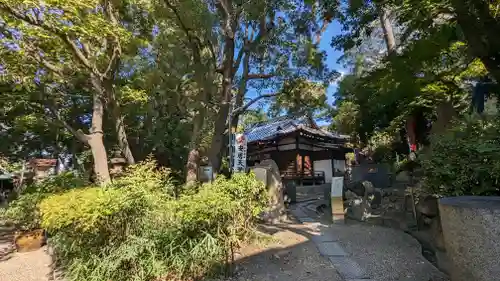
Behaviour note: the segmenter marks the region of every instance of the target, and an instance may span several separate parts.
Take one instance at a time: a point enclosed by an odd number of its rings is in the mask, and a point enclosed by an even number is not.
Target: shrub
[[[72,190],[65,193],[48,197],[40,205],[44,226],[52,236],[50,241],[68,280],[89,281],[115,280],[119,281],[134,280],[191,280],[208,274],[227,261],[233,248],[248,238],[256,217],[265,207],[267,200],[265,187],[252,175],[236,175],[230,180],[219,178],[211,184],[204,185],[198,193],[182,196],[176,200],[167,192],[173,188],[163,172],[155,169],[152,162],[133,166],[126,172],[125,176],[104,188],[85,188]]]
[[[73,173],[65,172],[48,178],[42,181],[34,183],[26,187],[17,198],[10,202],[7,208],[0,213],[0,219],[6,223],[15,225],[19,230],[31,230],[40,227],[40,215],[38,207],[39,203],[50,194],[60,192],[79,186],[80,186],[86,182]]]
[[[483,119],[476,117],[470,117],[463,121],[455,123],[449,131],[442,135],[433,137],[431,151],[425,155],[421,161],[425,179],[425,186],[430,192],[445,196],[476,195],[496,195],[500,194],[500,121],[498,117],[491,119]]]

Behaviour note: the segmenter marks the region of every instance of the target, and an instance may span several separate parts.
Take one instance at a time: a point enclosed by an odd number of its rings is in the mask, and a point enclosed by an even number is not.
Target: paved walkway
[[[292,214],[300,220],[309,230],[310,237],[322,255],[327,258],[345,281],[440,281],[448,279],[421,255],[421,248],[417,241],[405,233],[393,229],[356,223],[337,225],[330,225],[315,213],[313,208],[308,207],[309,203],[300,203],[292,206]]]

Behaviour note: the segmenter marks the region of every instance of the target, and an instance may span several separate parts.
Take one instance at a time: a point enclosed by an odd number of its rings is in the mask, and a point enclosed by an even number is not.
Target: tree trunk
[[[225,33],[232,33],[230,34],[226,34],[225,38],[224,55],[224,59],[223,82],[221,95],[222,99],[221,105],[215,121],[214,131],[209,156],[213,169],[215,173],[219,171],[221,167],[222,150],[224,149],[224,143],[223,139],[226,131],[226,122],[228,118],[231,100],[232,100],[232,90],[234,71],[233,72],[234,49],[234,35],[231,31]]]
[[[225,141],[224,140],[226,128],[228,113],[229,115],[229,103],[225,103],[227,104],[222,104],[218,114],[217,115],[214,127],[214,132],[209,153],[209,158],[211,162],[213,169],[214,173],[219,172],[221,167],[222,159],[222,152],[224,148]]]
[[[248,77],[249,71],[249,65],[250,55],[247,51],[243,60],[243,70],[242,77],[236,97],[235,102],[235,108],[239,108],[243,106],[243,103],[247,88]],[[236,114],[232,117],[232,121],[231,128],[232,128],[236,129],[238,125],[239,121],[240,113],[237,114]]]
[[[193,132],[191,138],[190,145],[190,149],[186,165],[186,184],[192,184],[197,180],[197,176],[199,165],[201,159],[199,150],[198,148],[200,144],[201,134],[203,128],[204,122],[206,115],[206,109],[203,103],[195,117],[193,127]]]
[[[453,0],[452,3],[457,15],[457,20],[464,34],[472,54],[477,57],[482,61],[489,72],[497,82],[500,82],[500,21],[491,15],[490,7],[487,1],[477,0]]]
[[[103,140],[103,128],[104,106],[102,98],[103,90],[101,82],[99,78],[93,75],[91,79],[92,84],[97,92],[93,94],[93,106],[91,126],[90,135],[86,136],[88,145],[90,146],[94,161],[94,171],[96,174],[96,179],[99,184],[105,184],[110,181],[110,177],[108,165],[108,160],[106,151]]]
[[[115,124],[115,129],[117,136],[118,140],[118,144],[121,152],[124,157],[129,165],[135,164],[135,160],[130,147],[127,136],[124,123],[124,117],[121,113],[119,101],[117,100],[115,92],[112,85],[111,81],[105,81],[106,86],[105,88],[106,92],[106,96],[109,100],[109,105],[111,109],[112,114],[112,118]]]
[[[197,179],[198,170],[200,161],[200,154],[198,149],[196,148],[192,148],[189,153],[186,167],[187,169],[186,181],[186,185],[192,185],[196,183]]]
[[[105,147],[103,141],[103,133],[95,133],[90,135],[88,141],[88,145],[90,146],[93,158],[94,169],[96,176],[96,182],[102,185],[110,181],[110,176],[109,172],[107,155]]]
[[[449,127],[451,124],[451,122],[456,115],[456,112],[451,101],[442,101],[437,107],[437,117],[436,121],[432,124],[432,127],[430,133],[433,134],[441,134],[445,132]]]
[[[389,11],[384,7],[379,5],[378,9],[379,17],[382,29],[384,33],[384,39],[386,43],[388,55],[389,55],[393,54],[396,49],[395,37],[394,36],[392,25],[390,21],[389,15]]]

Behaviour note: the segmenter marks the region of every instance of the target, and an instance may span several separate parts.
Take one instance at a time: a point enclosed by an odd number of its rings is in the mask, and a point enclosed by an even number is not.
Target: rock
[[[428,196],[427,196],[423,199],[419,200],[419,202],[416,206],[416,210],[420,213],[425,215],[425,216],[433,218],[433,217],[437,217],[439,215],[438,204],[438,198],[430,195]]]
[[[437,217],[432,219],[432,221],[430,225],[430,231],[432,238],[433,242],[433,246],[437,249],[435,250],[440,250],[445,251],[446,249],[444,239],[443,232],[441,224],[440,217]]]
[[[372,208],[377,208],[381,205],[382,201],[382,195],[380,191],[376,191],[376,189],[373,193],[367,194],[365,199],[369,201]]]
[[[362,184],[364,187],[364,191],[365,191],[364,195],[373,193],[375,192],[375,188],[372,182],[368,181],[363,181]]]
[[[422,218],[422,219],[424,223],[424,224],[429,225],[431,225],[433,221],[433,219],[424,215]]]
[[[450,261],[447,255],[446,256],[446,252],[439,250],[438,250],[433,254],[435,254],[437,265],[438,268],[444,272],[448,274],[450,274],[451,266]]]
[[[347,192],[348,191],[350,191],[357,195],[361,197],[365,195],[365,187],[361,181],[355,181],[357,182],[352,182],[346,185]]]
[[[371,208],[370,204],[364,199],[362,198],[358,198],[350,201],[346,210],[346,216],[352,219],[360,221],[365,221],[369,216],[369,212],[367,211]]]
[[[359,196],[353,192],[349,190],[348,189],[345,193],[345,199],[347,200],[351,200],[355,199],[360,197]]]
[[[265,214],[264,213],[263,219],[267,221],[272,223],[276,223],[282,220],[286,217],[285,215],[284,188],[279,171],[277,164],[272,160],[268,159],[263,161],[259,164],[252,168],[253,171],[256,175],[256,177],[265,183],[268,190],[269,199],[269,207]],[[292,194],[288,195],[293,198]]]

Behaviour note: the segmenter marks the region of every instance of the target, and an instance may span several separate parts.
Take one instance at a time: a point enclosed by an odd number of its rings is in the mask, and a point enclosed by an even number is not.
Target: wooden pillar
[[[301,154],[301,165],[300,178],[300,182],[302,186],[303,184],[304,168],[305,161],[303,160],[305,160],[305,156],[303,152],[302,151],[298,152]]]
[[[332,177],[332,181],[334,176],[335,178],[335,162],[333,149],[330,149],[329,151],[331,161]]]

